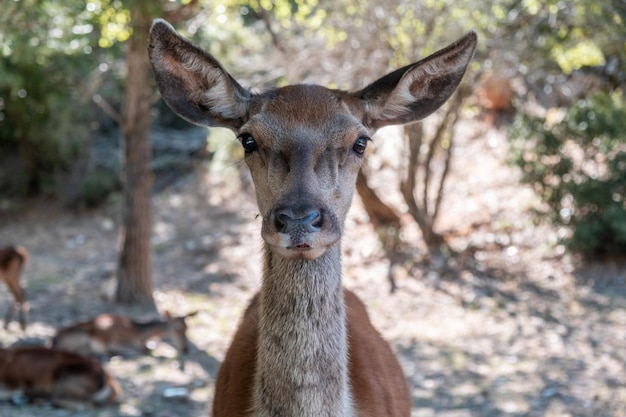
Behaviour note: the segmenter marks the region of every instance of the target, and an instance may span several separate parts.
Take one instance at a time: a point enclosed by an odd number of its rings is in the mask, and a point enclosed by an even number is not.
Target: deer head
[[[216,59],[177,34],[167,22],[157,19],[150,30],[149,53],[158,87],[167,104],[183,118],[198,125],[227,127],[234,131],[244,149],[246,162],[250,169],[262,218],[262,237],[272,251],[288,259],[315,259],[339,242],[347,213],[351,204],[355,182],[371,137],[377,129],[387,125],[411,123],[426,117],[442,105],[452,94],[460,82],[476,48],[477,38],[475,32],[470,32],[454,43],[427,58],[390,73],[359,91],[351,92],[330,89],[315,85],[292,85],[255,94],[244,88],[228,74]]]

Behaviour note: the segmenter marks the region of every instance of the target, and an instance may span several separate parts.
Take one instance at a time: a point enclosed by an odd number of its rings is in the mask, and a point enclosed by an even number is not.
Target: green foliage
[[[522,169],[523,181],[533,185],[547,206],[547,210],[540,212],[541,216],[570,228],[572,232],[567,243],[573,251],[594,255],[626,253],[626,135],[626,109],[622,93],[600,93],[587,100],[579,100],[563,114],[558,115],[558,110],[553,110],[544,117],[531,116],[525,113],[519,113],[510,131],[513,160]]]
[[[50,11],[51,2],[43,2],[39,11],[31,1],[16,2],[9,6],[0,37],[0,49],[3,55],[0,66],[0,141],[5,149],[17,148],[25,163],[26,170],[22,175],[26,178],[19,181],[25,187],[20,191],[24,194],[32,194],[50,190],[55,172],[63,168],[75,155],[77,138],[81,135],[74,129],[78,127],[75,107],[80,110],[83,106],[74,106],[70,86],[75,80],[68,71],[64,57],[75,52],[62,39],[67,32],[57,24],[64,23],[64,8],[56,9],[60,14],[54,23],[46,21],[45,17]]]
[[[107,10],[118,11],[117,2],[85,0],[75,1],[16,0],[4,4],[0,25],[0,154],[6,158],[20,156],[22,163],[12,165],[21,168],[17,171],[7,172],[0,171],[0,181],[4,193],[11,195],[55,195],[82,147],[91,140],[92,132],[100,124],[96,117],[96,108],[92,103],[92,96],[104,84],[107,88],[107,94],[115,94],[110,82],[103,84],[102,75],[109,72],[120,52],[120,48],[99,49],[100,38],[110,34],[114,26],[104,19],[115,20]]]
[[[570,250],[590,256],[626,252],[626,208],[624,201],[626,139],[624,135],[626,120],[622,93],[600,93],[592,97],[593,91],[580,90],[577,94],[584,94],[586,99],[572,103],[568,109],[550,108],[543,117],[536,117],[537,108],[521,101],[516,119],[509,133],[513,144],[510,158],[522,168],[523,180],[533,186],[546,206],[537,212],[540,218],[551,221],[569,231],[565,240]],[[600,88],[606,91],[619,85],[626,59],[626,32],[624,22],[626,15],[623,0],[595,1],[573,0],[566,3],[559,0],[524,0],[509,11],[508,17],[499,30],[499,38],[514,59],[509,61],[515,72],[535,98],[547,107],[561,103],[554,92],[558,80],[566,80],[572,72],[579,70],[581,74],[595,74],[589,67],[594,67],[607,84]]]
[[[228,0],[220,2],[210,9],[202,12],[198,19],[202,21],[202,25],[193,22],[186,27],[177,27],[183,34],[199,44],[220,60],[220,61],[236,79],[247,79],[257,76],[264,71],[263,63],[267,64],[267,58],[263,56],[263,52],[272,42],[267,30],[258,24],[260,20],[257,8],[257,2]]]
[[[492,33],[503,50],[511,54],[502,58],[509,60],[513,59],[519,73],[532,82],[538,82],[545,79],[548,74],[568,73],[585,66],[596,66],[603,65],[609,57],[616,59],[619,67],[623,68],[626,63],[626,34],[623,8],[624,0],[572,0],[565,2],[558,0],[525,0],[521,2],[501,2],[505,5],[509,3],[506,18],[496,24],[497,30]]]
[[[101,172],[96,172],[92,173],[83,180],[81,187],[81,199],[86,207],[94,207],[106,200],[110,193],[118,187],[118,180],[115,174],[109,171],[103,171]]]
[[[59,75],[66,66],[54,57],[50,57],[48,66],[44,67],[28,62],[16,62],[6,59],[0,67],[0,80],[3,72],[11,75],[9,83],[0,82],[0,101],[3,105],[2,118],[0,122],[0,140],[5,148],[14,145],[24,160],[26,168],[23,193],[28,194],[46,193],[51,192],[52,182],[55,173],[66,168],[71,160],[76,156],[80,141],[85,139],[86,132],[82,123],[84,104],[71,94],[71,88],[66,78]]]

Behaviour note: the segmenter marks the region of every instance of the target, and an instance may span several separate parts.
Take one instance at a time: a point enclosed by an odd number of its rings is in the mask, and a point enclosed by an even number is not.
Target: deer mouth
[[[318,258],[324,254],[328,248],[327,246],[321,247],[312,247],[306,244],[303,244],[285,248],[279,247],[275,247],[277,253],[283,257],[289,259],[300,259],[310,261],[312,261]]]
[[[309,252],[316,250],[323,252],[325,249],[326,245],[320,244],[319,239],[319,233],[276,233],[279,240],[277,247],[281,249],[282,256],[300,258]]]
[[[288,259],[298,259],[313,260],[321,256],[333,243],[337,242],[338,238],[324,233],[308,233],[295,235],[288,233],[270,232],[268,233],[262,233],[263,239],[276,254]]]

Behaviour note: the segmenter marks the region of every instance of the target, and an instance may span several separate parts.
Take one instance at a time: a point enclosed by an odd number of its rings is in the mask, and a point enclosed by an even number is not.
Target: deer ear
[[[173,111],[185,119],[198,125],[227,127],[235,130],[240,127],[246,114],[251,93],[238,84],[222,67],[215,58],[179,35],[171,25],[162,19],[156,19],[153,23],[150,31],[148,53],[158,88],[163,98]]]
[[[471,31],[455,42],[443,49],[420,61],[395,71],[374,82],[360,91],[353,93],[356,98],[360,99],[365,110],[366,116],[365,123],[376,129],[387,125],[411,123],[424,118],[439,108],[452,94],[460,83],[477,46],[477,36],[475,32]]]

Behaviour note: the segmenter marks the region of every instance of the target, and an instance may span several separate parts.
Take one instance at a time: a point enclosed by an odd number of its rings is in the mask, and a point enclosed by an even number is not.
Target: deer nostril
[[[306,209],[295,210],[285,209],[281,210],[276,213],[274,221],[276,229],[281,233],[288,232],[292,229],[297,227],[302,228],[307,232],[317,232],[322,228],[323,222],[323,217],[321,212],[317,209],[310,208]]]
[[[290,218],[287,214],[283,213],[280,213],[275,216],[275,220],[274,221],[276,229],[280,232],[285,232],[288,223]]]
[[[305,224],[313,230],[310,231],[319,231],[320,228],[321,230],[322,224],[322,216],[320,212],[318,211],[313,211],[315,212],[311,212],[307,217],[303,219],[303,223]]]

